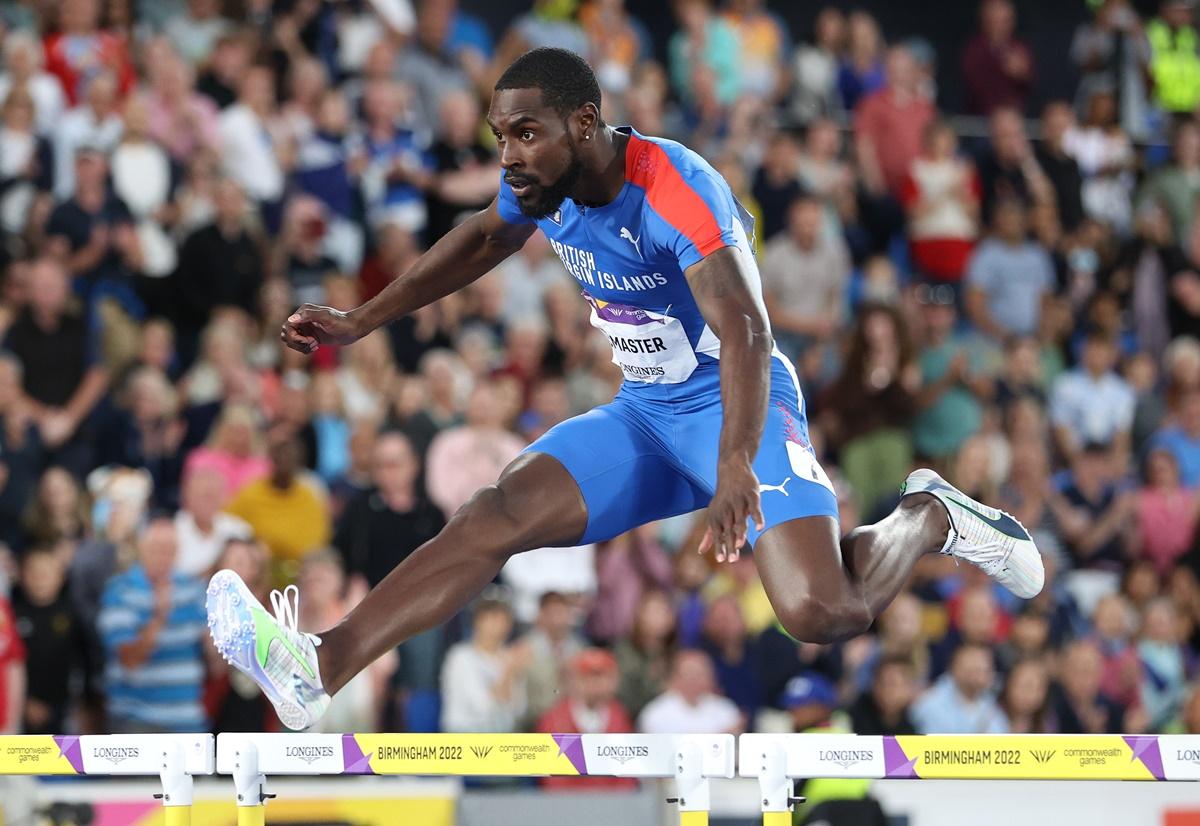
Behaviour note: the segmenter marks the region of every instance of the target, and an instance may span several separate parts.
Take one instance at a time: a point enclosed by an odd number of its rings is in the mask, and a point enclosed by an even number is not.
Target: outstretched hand
[[[281,330],[281,339],[287,346],[304,354],[312,354],[320,345],[327,344],[349,345],[361,337],[348,313],[328,307],[309,304],[304,304],[287,319]]]
[[[758,477],[747,462],[732,466],[724,466],[719,470],[717,489],[707,509],[707,528],[697,552],[703,555],[712,548],[717,562],[736,561],[740,556],[740,550],[746,541],[748,520],[752,518],[757,529],[762,530],[765,524],[761,507]]]

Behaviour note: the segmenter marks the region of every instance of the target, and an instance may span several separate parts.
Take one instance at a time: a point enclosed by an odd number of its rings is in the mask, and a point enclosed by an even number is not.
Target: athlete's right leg
[[[320,673],[327,693],[334,694],[357,673],[405,639],[447,621],[472,600],[494,578],[511,555],[536,548],[572,544],[584,534],[588,513],[580,488],[560,461],[541,453],[525,453],[507,469],[496,484],[481,489],[452,518],[442,531],[397,566],[336,626],[320,635],[321,643],[317,651]]]

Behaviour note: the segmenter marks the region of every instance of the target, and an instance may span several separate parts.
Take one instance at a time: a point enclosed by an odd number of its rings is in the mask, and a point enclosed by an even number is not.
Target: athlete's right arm
[[[407,273],[392,282],[376,296],[356,309],[346,312],[327,307],[305,304],[289,317],[282,329],[281,338],[290,347],[303,353],[313,353],[320,344],[335,343],[348,344],[361,338],[380,326],[408,314],[472,283],[522,247],[537,226],[534,222],[515,224],[503,219],[494,200],[487,208],[469,218],[440,239],[416,261]]]

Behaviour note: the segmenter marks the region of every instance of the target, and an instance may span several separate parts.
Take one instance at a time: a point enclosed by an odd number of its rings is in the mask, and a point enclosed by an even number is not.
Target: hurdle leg
[[[160,796],[163,802],[165,826],[190,826],[193,797],[193,779],[185,770],[185,758],[179,742],[171,741],[163,747],[160,775],[163,790]]]
[[[742,754],[742,760],[756,760],[760,766],[758,776],[762,802],[763,826],[791,826],[792,816],[792,783],[786,772],[786,755],[781,743],[777,741],[768,741],[754,754]]]
[[[247,739],[239,742],[235,750],[235,762],[233,774],[237,798],[238,826],[265,826],[265,801],[270,797],[265,790],[265,777],[259,770],[257,749],[252,741]]]
[[[682,740],[675,751],[676,768],[675,781],[681,826],[709,826],[710,792],[708,779],[703,776],[702,767],[703,758],[701,750],[695,742]]]

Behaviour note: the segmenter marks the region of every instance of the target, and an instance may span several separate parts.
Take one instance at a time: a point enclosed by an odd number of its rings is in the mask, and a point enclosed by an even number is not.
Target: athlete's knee
[[[839,642],[867,632],[873,619],[864,600],[845,597],[803,593],[795,596],[776,608],[776,612],[785,630],[797,641],[821,644]]]
[[[497,485],[489,485],[476,492],[454,515],[445,529],[468,547],[475,548],[481,555],[507,557],[527,549],[522,544],[524,530],[521,517],[510,494]]]

